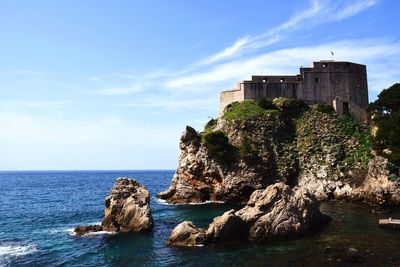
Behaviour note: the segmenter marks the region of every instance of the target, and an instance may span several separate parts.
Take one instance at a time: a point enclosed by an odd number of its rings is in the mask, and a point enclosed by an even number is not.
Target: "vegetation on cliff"
[[[384,90],[378,95],[378,99],[374,102],[370,104],[369,109],[372,115],[374,127],[377,129],[374,140],[374,149],[381,155],[387,158],[396,165],[400,165],[400,139],[399,135],[400,131],[400,83],[397,83]]]
[[[301,100],[280,97],[272,100],[265,98],[258,101],[248,100],[232,103],[219,121],[223,126],[214,131],[218,124],[218,120],[211,120],[206,126],[202,136],[203,142],[211,156],[220,161],[229,159],[229,163],[242,161],[249,166],[253,166],[258,163],[262,163],[262,157],[267,158],[266,151],[265,138],[270,138],[276,146],[277,157],[273,166],[280,180],[282,178],[288,179],[288,173],[283,170],[289,166],[298,170],[293,173],[297,174],[307,165],[315,165],[315,169],[321,165],[330,165],[330,171],[323,178],[328,175],[337,178],[344,178],[347,172],[351,170],[356,173],[365,173],[370,156],[371,147],[370,128],[360,126],[349,117],[336,114],[331,106],[323,104],[319,104],[309,107]],[[259,135],[256,130],[262,128],[266,128],[267,135]],[[307,170],[313,167],[308,166]]]
[[[208,122],[203,132],[199,133],[191,128],[182,134],[180,146],[181,152],[179,165],[169,189],[158,196],[172,203],[184,203],[210,200],[244,204],[255,190],[262,189],[276,182],[283,182],[292,186],[298,185],[305,188],[320,200],[332,198],[343,199],[369,199],[373,202],[382,203],[376,199],[378,192],[394,192],[390,196],[400,196],[400,180],[398,172],[388,169],[389,164],[383,165],[380,171],[376,171],[373,150],[377,144],[386,147],[388,143],[371,139],[371,128],[367,125],[359,125],[348,116],[338,115],[329,105],[319,104],[310,107],[300,100],[277,98],[257,101],[249,100],[232,103],[221,117]],[[381,129],[393,119],[397,119],[392,108],[388,117],[385,111],[380,120]],[[375,181],[392,181],[375,183],[371,190],[365,183],[368,177]],[[397,203],[396,197],[391,200],[384,203]],[[383,189],[382,185],[389,185]],[[393,142],[391,148],[397,143]]]

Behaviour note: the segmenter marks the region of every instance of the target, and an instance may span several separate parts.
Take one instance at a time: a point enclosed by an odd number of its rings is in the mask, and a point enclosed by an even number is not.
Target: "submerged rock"
[[[105,200],[105,214],[101,225],[91,226],[80,226],[75,229],[75,233],[78,235],[83,235],[89,232],[102,231],[122,232],[139,231],[143,231],[150,230],[153,224],[153,222],[150,207],[150,199],[148,190],[142,185],[136,181],[128,178],[121,177],[117,179],[111,191]]]
[[[102,229],[101,225],[92,225],[90,226],[81,226],[74,229],[74,233],[78,236],[81,236],[91,232],[97,232],[102,231]]]
[[[283,239],[301,236],[316,229],[329,221],[329,217],[321,213],[319,209],[320,203],[305,190],[300,188],[292,189],[283,183],[277,183],[262,190],[256,190],[251,196],[245,207],[237,211],[231,210],[226,212],[222,215],[215,218],[211,224],[205,229],[198,229],[190,222],[183,222],[175,228],[167,242],[168,245],[187,246],[201,245],[211,243],[246,240],[257,241],[266,241],[274,239]]]

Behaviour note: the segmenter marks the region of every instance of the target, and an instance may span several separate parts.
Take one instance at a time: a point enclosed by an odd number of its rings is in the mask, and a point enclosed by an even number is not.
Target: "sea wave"
[[[0,266],[4,266],[10,264],[10,263],[13,259],[31,254],[37,251],[38,250],[37,245],[32,243],[28,244],[26,244],[15,242],[2,242],[4,243],[0,243]]]
[[[72,236],[76,235],[75,234],[74,229],[79,226],[82,225],[99,225],[101,224],[101,220],[100,222],[93,222],[87,223],[83,222],[78,224],[76,224],[76,226],[69,224],[63,227],[59,227],[48,230],[46,230],[47,233],[54,234],[63,234],[67,233]]]

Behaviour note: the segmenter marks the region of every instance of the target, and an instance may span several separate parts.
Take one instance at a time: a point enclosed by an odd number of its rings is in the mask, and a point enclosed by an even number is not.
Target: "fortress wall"
[[[257,83],[245,84],[244,88],[244,99],[251,99],[258,100],[264,97],[271,98],[283,97],[292,98],[296,98],[298,84],[294,83],[283,83],[277,82],[279,83]]]
[[[363,108],[352,102],[351,101],[349,105],[350,113],[351,117],[358,122],[363,123],[367,123],[369,119],[369,116],[367,111]]]
[[[302,99],[305,103],[309,104],[324,103],[329,105],[333,105],[338,113],[350,113],[357,121],[362,122],[366,121],[368,117],[366,110],[368,106],[368,94],[366,66],[359,64],[347,62],[324,61],[314,62],[312,68],[306,68],[300,67],[300,75],[286,75],[278,76],[262,75],[252,76],[252,81],[238,81],[235,90],[222,92],[220,102],[220,115],[229,103],[246,99],[252,99],[257,100],[263,97],[272,98],[282,97]]]
[[[367,109],[369,103],[368,96],[368,88],[367,81],[366,66],[360,65],[356,65],[352,66],[352,69],[349,75],[349,82],[348,80],[350,90],[348,91],[349,95],[350,101],[355,103],[362,108]]]
[[[244,98],[243,90],[237,89],[236,90],[226,91],[220,93],[220,115],[222,115],[222,114],[225,109],[227,105],[236,101],[242,101],[246,98]]]

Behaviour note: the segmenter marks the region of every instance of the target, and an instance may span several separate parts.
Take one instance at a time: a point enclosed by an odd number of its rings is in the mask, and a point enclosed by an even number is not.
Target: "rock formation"
[[[86,226],[75,228],[75,234],[82,235],[92,231],[108,231],[119,232],[142,231],[150,230],[153,224],[153,222],[150,207],[150,199],[148,190],[142,185],[136,181],[128,178],[118,178],[115,183],[111,191],[105,200],[105,214],[101,226]]]
[[[293,114],[293,109],[290,102],[286,106],[286,110],[276,103],[277,110],[265,110],[259,114],[243,115],[248,109],[231,116],[224,115],[213,125],[200,134],[189,126],[181,136],[180,145],[181,153],[178,167],[169,188],[157,196],[169,203],[182,204],[193,202],[216,201],[223,202],[246,203],[253,191],[264,188],[273,183],[281,181],[293,186],[297,185],[304,187],[320,200],[335,199],[350,199],[354,198],[353,190],[362,185],[368,170],[369,148],[366,144],[369,135],[368,131],[358,126],[350,118],[326,111],[324,106],[315,106],[308,110]],[[226,137],[227,143],[223,146],[217,143],[207,144],[207,137],[211,135]],[[211,149],[218,144],[223,152],[225,145],[225,154],[214,156]],[[245,101],[237,105],[250,105],[252,109],[260,109],[249,101]]]
[[[369,202],[378,205],[383,206],[400,205],[400,182],[399,171],[398,167],[390,163],[386,158],[379,156],[375,155],[370,161],[368,165],[368,172],[365,180],[361,187],[356,189],[353,193],[353,197],[365,200]]]
[[[245,207],[237,211],[231,210],[216,218],[213,221],[206,229],[199,229],[194,226],[192,222],[183,222],[174,229],[166,242],[168,245],[183,246],[195,246],[214,243],[245,240],[258,241],[260,242],[275,239],[283,239],[297,237],[314,230],[330,219],[327,216],[321,213],[319,209],[320,203],[304,189],[298,188],[292,189],[284,183],[276,183],[263,190],[256,190],[251,196]]]
[[[188,126],[182,135],[180,141],[180,153],[179,164],[170,186],[165,192],[159,193],[158,197],[174,204],[183,204],[193,202],[213,201],[231,203],[246,203],[253,190],[261,189],[277,181],[284,181],[289,183],[297,177],[298,171],[298,162],[296,157],[290,153],[290,148],[295,147],[294,140],[287,125],[282,122],[279,114],[273,112],[266,118],[254,118],[233,123],[220,119],[214,130],[218,133],[225,133],[229,141],[227,155],[219,159],[213,156],[204,141],[204,137],[207,133],[198,134],[193,128]],[[247,142],[249,155],[243,156],[240,149]]]

